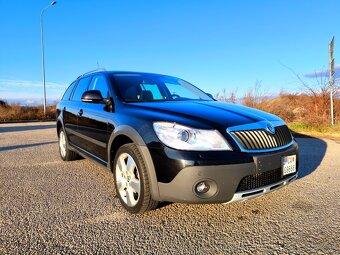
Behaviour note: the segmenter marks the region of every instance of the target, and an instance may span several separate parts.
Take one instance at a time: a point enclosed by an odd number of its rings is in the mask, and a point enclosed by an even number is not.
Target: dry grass
[[[10,105],[6,104],[0,103],[0,122],[4,122],[22,120],[36,120],[55,119],[55,113],[56,107],[54,106],[47,106],[46,112],[47,112],[45,117],[43,111],[43,106],[21,106],[16,104]]]
[[[261,91],[260,84],[257,83],[254,88],[249,89],[245,94],[243,98],[239,100],[244,105],[255,108],[278,115],[280,117],[286,122],[293,131],[313,136],[333,138],[340,138],[340,100],[339,95],[335,95],[334,104],[334,112],[335,122],[338,125],[331,126],[330,99],[328,89],[312,90],[313,93],[306,91],[304,93],[296,94],[281,92],[279,96],[273,99],[269,99],[265,92]],[[217,94],[217,99],[221,101],[231,102],[226,91],[221,94]],[[237,101],[233,93],[233,101]]]
[[[266,99],[259,101],[255,104],[249,105],[246,101],[244,104],[248,106],[254,107],[277,115],[287,122],[290,123],[301,123],[305,125],[305,126],[316,127],[314,128],[327,126],[331,123],[330,104],[329,98],[317,95],[311,96],[304,94],[297,95],[284,93],[281,93],[280,96],[271,100]],[[334,99],[334,114],[336,123],[340,122],[340,99]]]

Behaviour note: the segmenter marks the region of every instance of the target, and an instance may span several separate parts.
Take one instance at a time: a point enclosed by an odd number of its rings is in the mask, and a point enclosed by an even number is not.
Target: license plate
[[[282,175],[284,176],[289,174],[297,172],[296,171],[296,155],[292,155],[288,156],[283,156],[281,160],[282,164]]]

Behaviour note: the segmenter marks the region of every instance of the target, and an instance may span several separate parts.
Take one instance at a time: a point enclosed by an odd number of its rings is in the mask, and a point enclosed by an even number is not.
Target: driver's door
[[[78,131],[83,140],[82,142],[84,149],[102,163],[107,163],[107,147],[109,138],[108,129],[108,121],[112,116],[112,112],[110,108],[105,103],[101,103],[81,102],[79,106],[80,110],[82,113],[78,120]],[[104,98],[110,99],[110,93],[107,80],[105,76],[101,75],[95,75],[92,79],[90,84],[87,90],[99,90]]]

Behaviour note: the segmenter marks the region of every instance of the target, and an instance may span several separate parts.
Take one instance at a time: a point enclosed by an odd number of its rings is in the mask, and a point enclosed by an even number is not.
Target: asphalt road
[[[231,204],[201,205],[170,204],[143,215],[131,215],[122,209],[115,195],[113,179],[109,172],[86,159],[72,162],[64,162],[60,160],[54,123],[28,123],[24,124],[0,124],[0,254],[84,254],[88,253],[109,254],[244,254],[340,254],[340,202],[340,143],[335,141],[303,138],[298,139],[301,151],[300,178],[289,186],[265,196],[244,202]]]

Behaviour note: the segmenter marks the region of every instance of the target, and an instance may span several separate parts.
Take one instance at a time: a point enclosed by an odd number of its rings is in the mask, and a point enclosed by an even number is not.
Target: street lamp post
[[[45,69],[44,52],[44,44],[43,27],[43,15],[46,10],[50,7],[56,4],[58,2],[54,1],[49,4],[49,5],[42,9],[40,17],[41,38],[42,59],[42,73],[43,85],[44,103],[44,116],[46,116],[46,94],[45,77]]]

